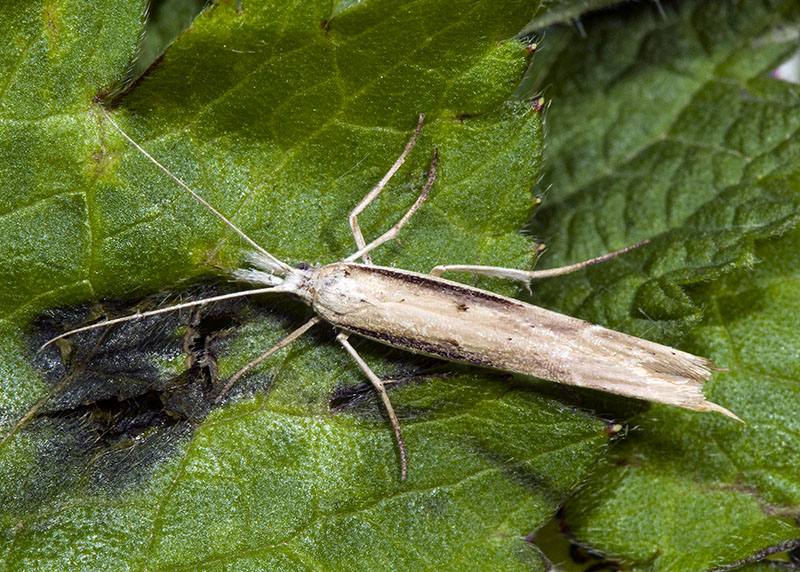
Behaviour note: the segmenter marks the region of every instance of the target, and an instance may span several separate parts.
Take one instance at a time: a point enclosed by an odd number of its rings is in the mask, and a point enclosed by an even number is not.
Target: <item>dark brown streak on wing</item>
[[[489,292],[465,287],[436,278],[405,272],[396,272],[391,269],[382,267],[364,267],[365,271],[389,277],[407,283],[416,284],[426,288],[452,294],[458,298],[457,302],[460,307],[468,308],[468,301],[490,302],[505,308],[521,306],[523,303]]]
[[[397,347],[419,353],[440,357],[447,360],[469,363],[486,367],[493,367],[489,361],[479,359],[472,355],[467,353],[459,352],[454,348],[448,348],[441,345],[407,337],[397,336],[382,332],[378,332],[362,328],[352,327],[350,326],[344,329],[362,336]]]

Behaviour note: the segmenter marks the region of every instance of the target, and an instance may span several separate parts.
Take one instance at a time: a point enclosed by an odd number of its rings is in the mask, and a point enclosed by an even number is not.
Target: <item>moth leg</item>
[[[285,347],[294,341],[315,325],[322,321],[321,318],[315,316],[300,327],[292,332],[268,350],[247,364],[232,376],[215,399],[215,403],[219,403],[240,377],[252,368],[277,351]]]
[[[500,267],[464,265],[440,265],[433,268],[429,274],[437,277],[448,271],[455,271],[520,281],[527,285],[530,280],[552,277],[567,274],[595,264],[603,262],[646,244],[650,241],[646,240],[616,251],[591,259],[570,265],[545,270],[531,271]]]
[[[401,480],[405,480],[407,473],[407,463],[405,447],[399,422],[386,392],[383,382],[371,369],[348,341],[349,334],[342,332],[337,335],[337,339],[356,362],[369,379],[380,396],[394,429],[400,453],[401,463]]]
[[[428,178],[421,194],[405,215],[391,228],[383,234],[368,244],[362,247],[356,252],[345,258],[344,261],[351,262],[366,255],[371,251],[386,242],[395,238],[399,231],[408,221],[419,208],[426,199],[430,189],[434,183],[435,179],[438,162],[438,150],[435,149],[433,159],[428,174]]]
[[[357,217],[382,191],[388,182],[403,164],[407,156],[414,146],[421,130],[424,119],[424,114],[421,114],[415,131],[401,154],[390,169],[378,183],[361,201],[351,212],[349,216],[349,221],[358,250],[365,248],[366,244],[358,224]],[[362,258],[365,264],[371,265],[372,261],[367,251],[363,253]]]

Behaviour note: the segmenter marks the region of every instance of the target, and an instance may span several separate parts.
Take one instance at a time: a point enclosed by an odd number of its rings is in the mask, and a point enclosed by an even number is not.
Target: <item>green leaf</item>
[[[601,411],[629,421],[630,431],[564,509],[564,525],[581,543],[621,561],[627,569],[683,572],[735,565],[795,545],[800,538],[797,424],[800,373],[795,356],[799,346],[798,231],[792,230],[799,213],[800,98],[796,86],[769,77],[770,71],[797,49],[798,4],[794,2],[684,3],[671,8],[663,19],[644,6],[586,19],[586,41],[569,32],[547,32],[549,58],[536,83],[551,86],[545,180],[553,190],[530,228],[552,246],[551,265],[588,257],[649,237],[653,242],[611,264],[537,286],[534,301],[711,358],[730,371],[717,373],[706,388],[706,396],[745,419],[743,426],[714,414],[698,414],[661,406],[649,407],[586,396]],[[633,265],[641,274],[621,273],[625,265]]]
[[[657,570],[704,570],[795,547],[800,540],[797,523],[800,483],[797,477],[798,450],[792,443],[799,429],[794,409],[800,395],[798,366],[791,356],[800,343],[797,302],[800,297],[799,249],[800,232],[794,230],[777,241],[761,244],[756,254],[761,262],[752,269],[742,269],[696,293],[706,304],[708,317],[692,334],[693,345],[714,348],[717,359],[729,369],[717,382],[727,397],[726,404],[746,420],[746,427],[733,427],[716,419],[701,423],[662,408],[635,417],[636,431],[618,448],[575,499],[567,504],[566,519],[571,531],[605,552]]]
[[[423,111],[428,116],[418,144],[383,195],[359,218],[366,237],[376,236],[406,211],[419,194],[436,145],[442,161],[430,199],[394,243],[374,253],[376,262],[425,272],[439,262],[531,265],[535,251],[519,230],[537,202],[531,190],[539,175],[542,130],[539,111],[527,101],[509,99],[528,65],[529,51],[513,37],[533,13],[530,1],[496,2],[218,3],[204,12],[142,79],[118,93],[142,27],[142,5],[34,2],[3,12],[4,33],[16,52],[3,62],[2,169],[0,345],[1,556],[7,570],[319,569],[545,569],[537,549],[523,537],[544,522],[596,461],[607,443],[606,423],[539,394],[532,383],[441,365],[374,344],[357,345],[377,373],[403,382],[389,392],[403,426],[410,461],[408,481],[400,482],[397,448],[383,410],[358,370],[324,326],[266,361],[238,384],[220,407],[213,400],[225,379],[307,318],[300,304],[278,297],[218,305],[189,315],[173,314],[79,335],[36,356],[36,347],[59,332],[105,315],[119,315],[234,289],[224,279],[248,252],[239,239],[122,139],[98,110],[100,98],[131,136],[263,246],[290,263],[336,261],[355,249],[346,216],[395,161]]]

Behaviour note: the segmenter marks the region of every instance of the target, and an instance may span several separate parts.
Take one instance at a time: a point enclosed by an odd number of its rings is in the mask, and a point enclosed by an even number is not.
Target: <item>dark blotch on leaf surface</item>
[[[18,430],[49,434],[50,446],[42,448],[40,480],[68,480],[82,474],[98,486],[116,488],[135,482],[149,473],[148,468],[168,457],[174,445],[190,435],[193,429],[211,411],[218,388],[216,377],[216,353],[239,323],[237,316],[247,306],[247,302],[235,300],[189,311],[169,313],[79,333],[52,344],[36,356],[35,365],[43,372],[51,387],[48,395],[32,408]],[[164,295],[130,303],[104,303],[100,310],[83,306],[53,310],[38,319],[31,337],[31,348],[38,348],[49,339],[65,331],[97,321],[100,316],[124,316],[169,304]],[[197,299],[219,293],[218,286],[204,286],[191,291],[190,298]]]

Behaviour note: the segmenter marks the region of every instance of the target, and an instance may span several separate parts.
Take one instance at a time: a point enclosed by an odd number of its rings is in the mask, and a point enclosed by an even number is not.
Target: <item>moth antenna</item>
[[[291,266],[280,260],[268,252],[253,240],[226,217],[151,155],[127,134],[112,118],[102,105],[97,105],[103,115],[116,130],[137,150],[166,174],[174,181],[242,238],[268,259],[285,274],[290,274],[293,270]]]
[[[114,319],[104,321],[74,329],[61,334],[49,340],[45,343],[37,350],[37,354],[41,353],[46,347],[59,340],[75,334],[95,329],[166,313],[213,302],[260,294],[285,291],[278,286],[272,286],[270,287],[236,292],[207,298],[179,304],[160,309],[137,313]]]

